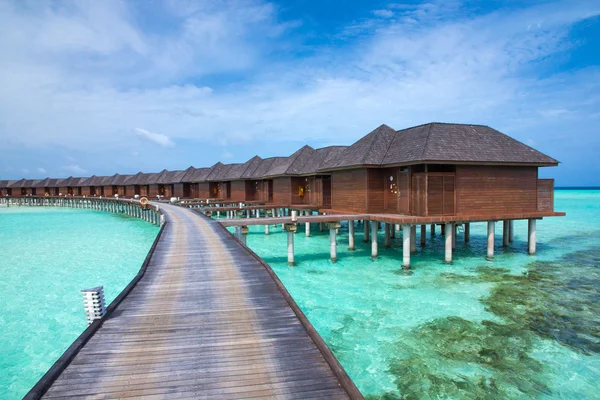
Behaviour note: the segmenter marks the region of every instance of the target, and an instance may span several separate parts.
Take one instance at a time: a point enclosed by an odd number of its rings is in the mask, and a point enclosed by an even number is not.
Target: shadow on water
[[[489,295],[481,299],[487,310],[500,317],[502,323],[489,321],[476,322],[453,316],[435,319],[401,335],[395,345],[388,372],[394,376],[398,391],[369,395],[367,399],[518,399],[552,395],[547,384],[550,378],[545,366],[531,355],[537,338],[550,339],[583,355],[600,354],[600,247],[568,254],[553,262],[533,261],[522,275],[511,275],[507,269],[482,267],[476,268],[474,275],[442,274],[439,278],[442,284],[450,285],[462,282],[494,284]],[[346,317],[342,330],[348,330],[353,321]]]

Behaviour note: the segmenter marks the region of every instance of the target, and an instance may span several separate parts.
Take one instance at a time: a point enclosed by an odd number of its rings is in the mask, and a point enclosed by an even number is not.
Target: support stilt
[[[371,221],[371,247],[372,259],[376,259],[378,256],[378,245],[377,241],[378,233],[377,234],[378,228],[378,221]]]
[[[453,240],[452,235],[453,231],[451,223],[447,223],[446,225],[445,223],[445,228],[443,229],[445,234],[445,262],[447,263],[451,263],[452,261],[452,242]]]
[[[536,220],[534,219],[529,219],[528,222],[528,253],[531,255],[535,255],[536,251]]]
[[[354,222],[355,221],[351,220],[349,222],[348,220],[349,240],[349,245],[348,249],[352,251],[355,250],[355,237],[354,226]]]
[[[468,243],[470,240],[470,223],[465,223],[464,230],[464,239],[465,243]]]
[[[509,222],[508,220],[504,220],[503,223],[503,247],[507,247],[509,244]]]
[[[406,269],[410,268],[411,246],[411,229],[410,225],[403,225],[403,262],[402,266]]]
[[[488,221],[487,230],[487,258],[488,260],[492,260],[494,256],[494,242],[495,226],[495,222],[493,221]]]
[[[416,225],[412,225],[411,228],[410,236],[411,242],[411,252],[415,253],[417,249],[416,244]]]
[[[385,247],[387,248],[391,247],[391,226],[389,223],[385,223]]]
[[[426,225],[421,225],[420,240],[420,244],[423,248],[426,244]]]

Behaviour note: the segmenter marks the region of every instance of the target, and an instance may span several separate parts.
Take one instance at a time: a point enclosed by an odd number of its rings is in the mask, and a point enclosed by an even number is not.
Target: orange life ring
[[[46,192],[45,195],[45,197],[49,197],[49,193]]]
[[[145,205],[144,206],[148,204],[149,202],[147,198],[146,197],[142,197],[140,200],[141,205]]]

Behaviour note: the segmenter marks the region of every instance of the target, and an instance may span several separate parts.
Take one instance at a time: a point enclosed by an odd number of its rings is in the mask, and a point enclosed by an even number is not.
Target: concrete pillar
[[[445,234],[445,262],[447,263],[451,263],[452,261],[452,232],[453,232],[452,228],[452,224],[448,223],[447,223],[444,230]]]
[[[435,231],[436,229],[435,224],[431,224],[430,227],[430,233],[431,237],[434,237],[435,235]]]
[[[337,244],[336,240],[337,230],[340,226],[340,222],[332,222],[327,224],[327,226],[330,232],[330,258],[332,262],[336,262],[337,260]]]
[[[270,227],[267,223],[265,226],[265,235],[269,235],[270,233]]]
[[[509,223],[509,242],[512,243],[514,242],[514,220],[510,220]]]
[[[404,225],[403,228],[403,265],[402,263],[403,268],[410,268],[411,246],[411,229],[410,225]]]
[[[464,239],[465,243],[468,243],[470,240],[470,223],[465,223],[464,228]]]
[[[371,246],[372,258],[375,259],[378,257],[378,245],[377,241],[378,233],[377,234],[378,226],[378,221],[371,221]]]
[[[416,247],[416,225],[412,225],[411,228],[410,234],[410,238],[411,244],[410,242],[411,252],[416,252],[417,248]]]
[[[385,223],[385,247],[387,248],[391,247],[391,226],[389,223]]]
[[[348,220],[349,240],[349,245],[348,249],[352,251],[355,250],[355,241],[354,226],[354,222],[355,221],[351,220],[349,222]]]
[[[493,221],[488,221],[487,230],[487,257],[489,260],[493,259],[494,255],[494,242],[495,226],[495,222]]]
[[[507,247],[509,244],[509,221],[507,220],[503,220],[503,247]]]
[[[452,248],[453,250],[456,249],[456,244],[457,230],[457,226],[454,222],[452,225]]]
[[[320,222],[319,224],[319,228],[320,232],[323,232],[324,230],[324,226],[323,222]]]
[[[330,258],[332,262],[336,262],[337,260],[337,249],[336,234],[336,230],[335,228],[331,228],[329,229],[330,233]]]
[[[241,235],[241,226],[235,226],[235,237],[239,240],[241,241],[242,240]]]
[[[242,226],[241,230],[242,242],[242,243],[247,244],[247,235],[249,231],[249,228],[246,226]]]
[[[287,239],[288,247],[287,245],[288,261],[288,266],[295,266],[294,253],[294,233],[296,232],[297,228],[295,224],[286,224],[285,223],[284,228],[287,232]]]
[[[368,224],[367,220],[363,220],[364,236],[364,242],[368,243],[369,241],[369,235],[370,231],[369,222]]]
[[[398,232],[400,232],[401,228],[400,229],[401,225],[399,224],[394,224],[395,229],[394,230]]]
[[[528,222],[528,253],[531,255],[535,255],[536,251],[536,220],[534,219],[529,219]]]
[[[441,235],[444,236],[445,236],[445,230],[446,226],[447,225],[443,224],[441,226]]]
[[[422,247],[426,245],[426,225],[421,225],[420,242],[420,243]]]
[[[310,237],[310,231],[311,225],[310,227],[310,222],[306,222],[305,225],[305,235],[306,237]]]
[[[396,237],[396,230],[397,224],[392,224],[390,227],[390,236],[392,239]]]

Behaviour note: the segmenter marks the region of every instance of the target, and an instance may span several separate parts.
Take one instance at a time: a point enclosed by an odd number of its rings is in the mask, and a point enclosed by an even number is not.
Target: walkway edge
[[[271,267],[259,256],[256,253],[227,230],[227,228],[215,220],[216,224],[228,234],[257,260],[267,271],[279,289],[286,301],[298,318],[312,340],[320,352],[338,380],[351,399],[356,400],[365,400],[363,396],[345,370],[314,327],[299,307]],[[213,219],[206,216],[197,210],[190,209],[202,218]]]
[[[23,400],[37,400],[42,397],[67,367],[79,352],[108,318],[110,318],[112,313],[133,289],[142,278],[146,272],[147,268],[166,226],[169,221],[165,221],[158,233],[140,269],[137,274],[132,280],[112,302],[107,308],[107,311],[103,318],[94,322],[85,329],[80,335],[57,360],[52,366],[33,387],[23,398]]]

